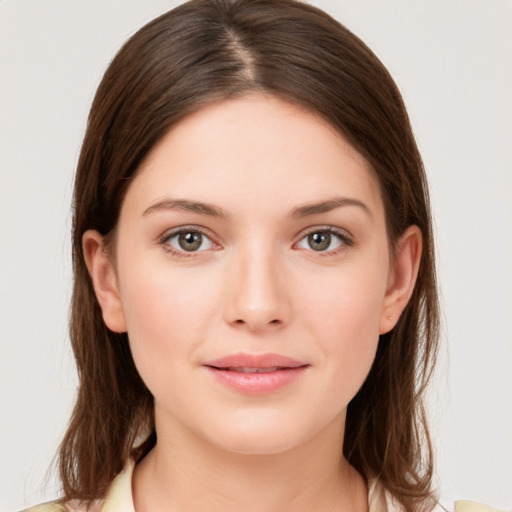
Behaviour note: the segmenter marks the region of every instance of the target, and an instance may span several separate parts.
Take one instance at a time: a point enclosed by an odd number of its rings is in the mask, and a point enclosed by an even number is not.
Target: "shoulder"
[[[33,506],[22,511],[23,512],[69,512],[64,505],[58,501],[53,502],[49,502]]]
[[[376,478],[369,482],[369,512],[405,512],[404,508],[384,487]],[[454,507],[446,508],[438,503],[426,509],[432,512],[462,512],[505,512],[481,503],[467,500],[460,500],[455,502]]]
[[[135,512],[131,488],[131,482],[134,464],[133,460],[130,459],[123,470],[114,478],[104,499],[98,499],[90,501],[82,501],[73,499],[69,501],[59,500],[45,503],[31,507],[20,512]]]
[[[476,502],[467,500],[460,500],[455,502],[455,512],[500,512],[500,510],[481,503]]]
[[[97,500],[90,502],[82,502],[75,500],[64,502],[61,500],[56,500],[58,501],[47,502],[30,507],[20,512],[100,512],[103,504],[103,500]]]

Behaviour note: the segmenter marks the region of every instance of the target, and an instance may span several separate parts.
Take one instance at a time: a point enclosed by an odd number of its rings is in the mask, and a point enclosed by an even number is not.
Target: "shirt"
[[[135,512],[132,491],[132,475],[135,464],[132,459],[119,474],[114,478],[104,499],[93,501],[88,510],[85,503],[73,500],[66,503],[54,502],[44,503],[27,509],[22,512]],[[369,512],[404,512],[399,502],[375,479],[370,482],[368,500]],[[499,510],[476,502],[463,500],[455,502],[454,512],[500,512]],[[431,512],[439,512],[444,511],[443,507],[437,506]]]

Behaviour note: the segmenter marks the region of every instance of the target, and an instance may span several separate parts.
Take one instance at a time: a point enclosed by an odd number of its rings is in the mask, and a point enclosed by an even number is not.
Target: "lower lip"
[[[206,369],[217,379],[225,385],[239,391],[249,394],[262,394],[275,392],[299,379],[305,372],[308,366],[278,370],[266,373],[247,373],[217,369],[212,367],[206,367]]]

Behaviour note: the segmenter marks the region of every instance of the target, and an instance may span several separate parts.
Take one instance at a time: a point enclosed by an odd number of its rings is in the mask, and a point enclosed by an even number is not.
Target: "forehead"
[[[218,204],[224,208],[252,212],[264,209],[274,211],[317,200],[324,200],[334,196],[348,196],[363,201],[380,216],[382,208],[378,186],[364,158],[329,124],[318,116],[296,105],[268,95],[254,93],[239,99],[227,100],[207,106],[188,116],[176,125],[156,144],[140,167],[124,202],[142,212],[149,203],[168,196],[191,199]]]

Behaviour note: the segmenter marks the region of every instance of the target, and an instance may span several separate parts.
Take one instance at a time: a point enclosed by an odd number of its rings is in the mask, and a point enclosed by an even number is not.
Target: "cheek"
[[[386,291],[387,275],[387,266],[383,264],[368,264],[366,265],[350,266],[315,275],[313,280],[304,280],[301,293],[297,294],[301,301],[301,315],[317,328],[322,330],[329,339],[339,337],[343,338],[348,337],[362,340],[371,335],[378,338],[379,320]]]
[[[317,286],[309,286],[309,292],[301,307],[304,324],[303,328],[309,330],[318,341],[322,351],[322,364],[327,376],[325,383],[332,388],[326,389],[324,397],[327,402],[340,401],[346,406],[360,388],[369,372],[374,359],[379,340],[379,325],[382,303],[385,295],[386,281],[378,267],[353,269],[349,272],[340,272],[324,283],[316,282]],[[337,389],[337,393],[332,393],[332,389]]]
[[[216,313],[212,306],[218,301],[214,291],[218,288],[208,283],[208,276],[172,268],[168,265],[148,264],[132,261],[120,279],[123,284],[121,294],[130,345],[135,363],[143,379],[150,389],[168,377],[168,372],[180,372],[179,361],[192,360],[195,349],[205,337]]]

